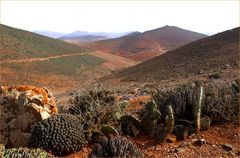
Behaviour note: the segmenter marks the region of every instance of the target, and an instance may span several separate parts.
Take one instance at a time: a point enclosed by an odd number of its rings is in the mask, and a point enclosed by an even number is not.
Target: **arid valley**
[[[159,6],[166,15],[174,19],[174,25],[166,24],[163,17],[157,16],[158,10],[157,4],[174,7],[173,2],[129,2],[118,2],[119,5],[106,1],[101,3],[80,1],[72,2],[63,1],[54,9],[57,13],[66,5],[76,12],[76,16],[81,17],[79,23],[75,18],[73,23],[64,23],[64,27],[59,25],[59,29],[76,26],[80,28],[64,33],[57,31],[45,31],[33,28],[35,30],[26,29],[28,20],[30,28],[36,26],[23,11],[19,11],[19,16],[27,19],[25,25],[13,25],[9,19],[0,23],[0,34],[1,38],[0,51],[0,157],[9,158],[29,158],[64,157],[68,158],[103,157],[147,157],[162,158],[171,157],[190,158],[217,157],[221,158],[240,157],[240,75],[239,71],[240,63],[240,52],[239,45],[240,29],[239,24],[227,25],[232,19],[226,19],[226,29],[218,29],[218,18],[214,21],[209,21],[209,29],[207,23],[202,22],[201,26],[190,29],[182,27],[183,21],[190,28],[194,22],[199,24],[201,19],[192,22],[190,17],[176,16],[170,16],[170,9],[166,11]],[[81,4],[92,9],[97,6],[106,10],[99,10],[99,19],[95,18],[98,23],[95,27],[114,28],[115,17],[108,23],[103,19],[114,15],[125,3],[131,7],[125,7],[127,15],[129,8],[140,14],[146,5],[153,10],[146,14],[152,16],[153,24],[162,18],[165,24],[160,24],[152,29],[146,27],[143,32],[139,24],[139,29],[130,27],[134,21],[139,21],[138,15],[133,14],[128,17],[123,13],[116,14],[121,22],[115,25],[131,28],[123,31],[107,30],[103,31],[99,30],[86,31],[81,29],[84,25],[84,16],[97,17],[97,11],[91,14],[82,15],[84,10],[78,13],[75,7]],[[31,6],[36,9],[30,11],[40,19],[45,13],[40,14],[36,4],[18,3],[27,9]],[[189,1],[184,6],[189,9],[190,3],[195,10],[191,10],[194,15],[201,15],[203,5],[199,6]],[[54,26],[54,23],[62,22],[62,18],[47,21],[44,25],[39,22],[41,26]],[[214,33],[196,31],[199,27],[211,32],[210,27],[217,29]],[[222,6],[229,10],[232,2],[223,2]],[[143,14],[140,22],[144,25],[144,20],[151,22]],[[46,1],[38,3],[50,6],[54,4]],[[14,7],[6,2],[1,7]],[[11,19],[9,12],[2,10]],[[85,22],[92,27],[91,20]],[[133,8],[132,4],[139,4]],[[179,24],[178,18],[182,20]],[[214,2],[208,5],[213,6]]]

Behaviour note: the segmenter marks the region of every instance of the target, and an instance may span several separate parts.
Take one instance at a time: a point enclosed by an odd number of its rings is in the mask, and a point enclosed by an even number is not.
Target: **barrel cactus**
[[[110,137],[103,136],[95,143],[91,155],[90,153],[90,157],[120,157],[137,158],[144,157],[143,153],[130,141],[127,138],[119,136],[108,136]]]
[[[87,144],[85,137],[82,123],[78,117],[68,114],[59,114],[50,118],[37,123],[36,123],[31,132],[31,135],[29,145],[31,147],[38,148],[42,148],[58,156],[66,155],[75,152],[79,150]]]
[[[1,155],[1,157],[8,158],[36,158],[34,157],[39,158],[49,158],[54,156],[49,155],[46,151],[39,149],[38,149],[21,148],[21,147],[19,148],[11,148],[2,150]]]

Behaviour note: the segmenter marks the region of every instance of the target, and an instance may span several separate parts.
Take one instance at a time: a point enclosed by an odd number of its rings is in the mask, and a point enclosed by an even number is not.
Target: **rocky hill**
[[[184,79],[199,75],[206,78],[212,75],[216,78],[225,76],[226,77],[231,77],[235,76],[236,77],[240,59],[239,56],[239,27],[234,29],[233,29],[193,42],[154,58],[129,68],[122,71],[116,74],[111,76],[110,78],[120,78],[126,81],[149,82],[155,81]]]
[[[191,31],[182,29],[174,26],[165,26],[160,28],[140,33],[139,32],[131,34],[118,38],[99,41],[95,42],[96,43],[89,44],[89,47],[115,54],[134,59],[138,61],[142,61],[162,54],[169,50],[171,50],[178,47],[191,42],[202,38],[207,37],[206,35]]]

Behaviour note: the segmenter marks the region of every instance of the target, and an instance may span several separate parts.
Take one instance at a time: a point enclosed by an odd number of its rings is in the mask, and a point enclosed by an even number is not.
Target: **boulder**
[[[0,143],[6,144],[6,147],[14,147],[27,146],[28,141],[30,134],[31,129],[34,124],[39,121],[46,119],[50,117],[58,112],[54,97],[44,88],[37,87],[31,86],[0,86],[0,117],[1,125],[0,123],[1,136]]]

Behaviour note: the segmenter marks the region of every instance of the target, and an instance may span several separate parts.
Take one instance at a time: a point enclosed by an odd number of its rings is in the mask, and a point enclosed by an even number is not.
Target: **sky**
[[[159,1],[29,1],[9,1],[3,0],[1,3],[0,23],[6,25],[30,31],[42,30],[46,30],[58,32],[69,33],[77,30],[93,32],[106,32],[145,31],[165,26],[166,25],[177,26],[186,29],[202,33],[212,34],[234,28],[239,26],[239,1]]]

